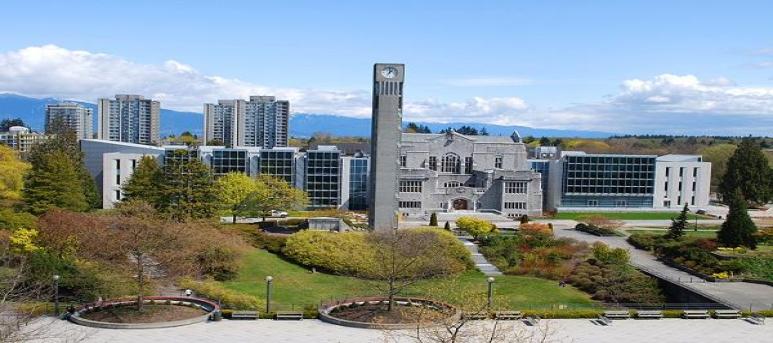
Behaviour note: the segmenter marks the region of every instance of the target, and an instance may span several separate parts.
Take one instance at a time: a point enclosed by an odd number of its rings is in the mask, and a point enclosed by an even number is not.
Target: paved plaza
[[[259,320],[255,321],[240,321],[226,320],[165,329],[123,330],[85,328],[68,322],[46,318],[36,324],[46,324],[61,334],[39,342],[66,342],[81,338],[85,342],[105,342],[118,343],[151,342],[155,343],[174,342],[273,342],[302,343],[389,342],[401,343],[414,342],[405,331],[388,334],[379,330],[349,328],[329,324],[316,320],[290,321]],[[615,321],[609,326],[599,326],[586,319],[542,320],[552,334],[546,342],[602,343],[687,342],[769,342],[773,334],[773,324],[755,325],[739,319],[725,320],[708,319],[702,320],[669,319],[655,320],[630,320]],[[519,322],[503,322],[503,330],[518,331],[524,335],[537,330],[533,328]],[[475,325],[491,325],[487,322],[475,322]]]

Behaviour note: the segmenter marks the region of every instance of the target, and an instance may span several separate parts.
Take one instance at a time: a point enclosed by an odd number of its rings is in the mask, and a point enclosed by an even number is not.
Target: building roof
[[[670,154],[657,157],[657,161],[664,162],[702,162],[702,155],[691,155],[673,154]]]
[[[459,136],[472,141],[475,143],[489,143],[512,144],[523,144],[512,141],[514,140],[510,137],[502,136],[477,136],[460,134],[452,131],[453,135]],[[402,135],[401,142],[412,143],[419,143],[426,142],[430,140],[446,136],[448,133],[436,133],[432,134],[418,133],[403,133]]]

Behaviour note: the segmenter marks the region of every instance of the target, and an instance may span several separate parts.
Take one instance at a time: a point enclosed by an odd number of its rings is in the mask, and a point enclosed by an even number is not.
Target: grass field
[[[306,305],[317,305],[320,301],[355,296],[371,296],[379,294],[373,281],[321,273],[312,273],[304,268],[284,260],[268,251],[255,249],[246,254],[238,277],[234,280],[222,283],[227,288],[264,299],[266,290],[265,276],[274,276],[272,298],[272,305],[277,309],[301,308]],[[556,281],[523,276],[498,276],[495,282],[495,292],[497,303],[512,309],[548,308],[562,304],[572,307],[591,307],[594,303],[588,295],[569,286],[561,288]],[[469,271],[454,279],[435,279],[422,281],[411,288],[407,295],[422,296],[433,298],[456,304],[469,300],[453,294],[478,294],[482,297],[486,296],[486,278],[481,272]],[[443,295],[439,296],[434,290],[443,289]],[[456,291],[466,287],[466,292]]]
[[[678,215],[678,212],[657,212],[653,211],[631,212],[558,212],[555,219],[565,219],[576,220],[585,216],[602,216],[614,220],[668,220]],[[710,217],[688,213],[688,218],[693,220],[697,217],[700,219],[711,219]]]

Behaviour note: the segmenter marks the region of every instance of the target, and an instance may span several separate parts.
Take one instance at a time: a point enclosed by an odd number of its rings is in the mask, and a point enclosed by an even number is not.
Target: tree
[[[490,222],[486,220],[473,217],[463,216],[456,220],[457,227],[461,230],[469,234],[476,240],[481,237],[496,232],[496,228]]]
[[[541,146],[547,146],[551,144],[551,142],[550,138],[546,137],[541,137],[539,140],[540,147]]]
[[[688,206],[686,202],[680,214],[676,218],[672,218],[672,223],[670,227],[668,232],[667,237],[671,239],[680,239],[684,234],[684,232],[687,228],[687,222],[688,218],[687,214],[688,210]]]
[[[773,198],[773,171],[768,164],[767,159],[757,142],[750,138],[743,139],[738,148],[728,162],[727,169],[719,186],[719,191],[723,201],[727,202],[733,195],[737,189],[740,190],[742,199],[746,200],[751,205],[764,205]]]
[[[180,221],[191,219],[210,218],[215,215],[217,207],[217,196],[215,191],[210,168],[202,163],[199,159],[189,155],[186,149],[172,151],[171,156],[167,156],[164,168],[164,176],[159,187],[158,208],[175,220]]]
[[[489,134],[485,127],[482,127],[479,132],[479,135],[484,136],[489,136]]]
[[[11,126],[18,126],[27,127],[21,118],[15,118],[13,119],[3,119],[0,123],[0,132],[7,132]]]
[[[7,202],[13,202],[21,199],[22,195],[24,176],[30,168],[29,164],[19,159],[17,152],[10,148],[0,145],[0,204]]]
[[[729,202],[729,211],[726,219],[717,234],[717,238],[720,244],[729,247],[747,246],[752,249],[756,249],[756,240],[754,234],[757,230],[755,225],[749,216],[747,211],[746,202],[742,197],[740,191],[735,191],[727,201]]]
[[[155,158],[151,156],[143,156],[140,160],[129,179],[123,184],[122,189],[124,201],[143,200],[154,205],[158,204],[159,188],[163,175],[163,171],[159,166]]]
[[[271,210],[288,210],[302,208],[308,204],[308,198],[305,192],[292,186],[283,179],[269,175],[260,175],[256,181],[256,185],[257,189],[248,196],[240,207],[242,213],[262,217],[264,221]]]
[[[444,229],[448,231],[451,231],[451,227],[449,222],[447,220],[444,225]]]
[[[437,217],[437,213],[433,212],[430,217],[429,226],[437,227],[438,225]]]
[[[258,185],[254,179],[243,173],[233,172],[221,177],[215,182],[215,186],[218,192],[218,199],[224,207],[231,211],[233,223],[236,223],[237,215],[241,213],[247,199],[252,193],[258,191]]]
[[[30,211],[35,214],[41,214],[54,207],[69,209],[75,211],[84,211],[90,208],[84,193],[83,180],[80,176],[74,160],[63,151],[56,150],[42,156],[33,162],[32,167],[25,180],[24,199]]]

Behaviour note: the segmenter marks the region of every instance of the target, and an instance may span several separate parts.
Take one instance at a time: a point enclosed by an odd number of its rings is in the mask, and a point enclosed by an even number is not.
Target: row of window
[[[527,182],[519,181],[507,181],[509,182],[505,182],[505,193],[508,194],[526,194],[527,192],[528,184]]]
[[[422,191],[422,181],[410,180],[401,180],[399,183],[399,192],[406,193],[421,193]]]
[[[683,177],[684,176],[684,172],[686,168],[687,167],[680,167],[679,170],[679,177]],[[693,177],[696,178],[697,176],[698,170],[699,168],[695,167],[697,168],[693,168]],[[665,170],[665,176],[667,177],[669,176],[671,167],[667,167]]]
[[[504,209],[514,209],[525,210],[526,208],[526,203],[524,202],[505,202],[504,205]]]
[[[414,209],[421,208],[421,202],[419,201],[399,201],[398,206],[399,204],[399,208],[410,208]]]

